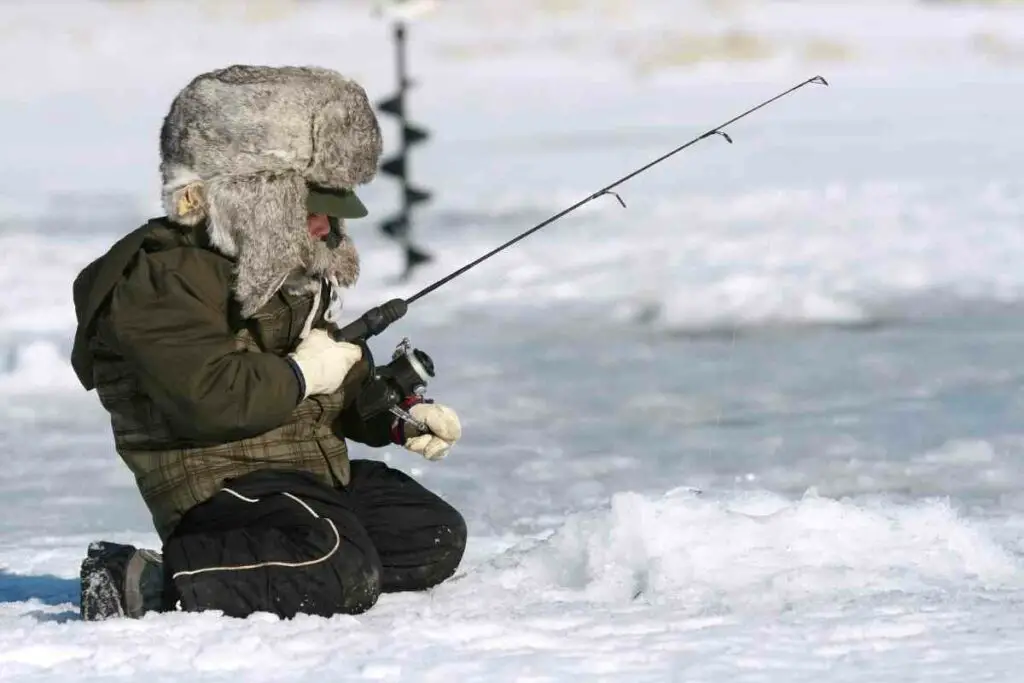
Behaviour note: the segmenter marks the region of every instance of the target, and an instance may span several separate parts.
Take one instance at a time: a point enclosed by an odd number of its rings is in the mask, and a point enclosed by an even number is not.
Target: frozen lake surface
[[[446,462],[431,465],[400,449],[352,449],[409,471],[458,507],[469,521],[470,543],[460,575],[428,594],[390,595],[359,617],[228,620],[215,615],[153,614],[141,621],[79,623],[77,569],[89,541],[99,538],[152,546],[158,541],[130,476],[114,454],[105,413],[75,382],[68,360],[74,321],[69,284],[80,268],[158,208],[157,129],[171,97],[196,72],[234,62],[321,63],[363,78],[375,98],[393,88],[387,26],[355,5],[249,3],[253,9],[77,3],[54,14],[32,7],[3,8],[0,57],[16,68],[0,101],[0,415],[0,679],[29,681],[146,680],[620,681],[1016,681],[1024,649],[1024,364],[1024,183],[1020,179],[1024,13],[1013,8],[924,7],[913,3],[754,6],[741,3],[602,2],[600,11],[532,1],[518,15],[495,1],[451,4],[412,31],[412,118],[435,136],[412,154],[414,179],[437,195],[417,216],[416,237],[439,257],[407,284],[393,282],[401,262],[371,220],[350,226],[364,255],[364,277],[346,303],[352,316],[386,298],[408,294],[651,159],[805,78],[822,73],[833,85],[805,88],[729,129],[735,144],[709,139],[620,188],[628,208],[602,198],[415,305],[373,348],[383,355],[404,335],[433,355],[439,371],[431,395],[460,411],[466,436]],[[377,218],[394,209],[395,183],[385,177],[362,194]]]

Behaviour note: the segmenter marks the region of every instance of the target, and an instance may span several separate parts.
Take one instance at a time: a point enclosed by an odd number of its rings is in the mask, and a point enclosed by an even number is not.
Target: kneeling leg
[[[381,462],[369,460],[352,460],[351,465],[351,480],[346,489],[359,517],[378,553],[381,565],[381,591],[388,592],[424,590],[442,582],[454,574],[464,554],[468,529],[462,515],[449,504],[404,473]]]
[[[235,481],[206,502],[189,512],[164,546],[167,588],[184,611],[219,610],[230,616],[243,618],[255,612],[270,612],[287,619],[301,613],[325,616],[362,613],[374,605],[379,595],[381,576],[380,561],[369,537],[337,492],[327,486],[310,494],[306,484],[273,490],[260,486],[260,472]],[[273,475],[265,481],[279,481],[280,475]]]

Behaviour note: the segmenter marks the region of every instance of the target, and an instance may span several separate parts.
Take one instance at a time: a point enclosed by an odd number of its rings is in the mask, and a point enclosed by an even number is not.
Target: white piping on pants
[[[292,562],[270,561],[245,565],[208,567],[194,570],[185,570],[174,573],[172,579],[184,576],[188,576],[217,571],[240,571],[263,568],[272,566],[294,568],[306,567],[325,562],[337,552],[340,546],[340,535],[333,521],[328,518],[322,518],[303,501],[286,491],[281,494],[293,500],[303,507],[315,518],[325,520],[333,531],[335,538],[334,546],[323,557],[301,562]],[[245,502],[256,503],[260,500],[248,498],[229,488],[221,489]]]

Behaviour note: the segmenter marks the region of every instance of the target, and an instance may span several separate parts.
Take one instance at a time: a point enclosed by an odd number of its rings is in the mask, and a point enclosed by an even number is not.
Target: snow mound
[[[654,603],[671,603],[691,613],[718,613],[748,610],[784,610],[798,603],[833,603],[892,592],[925,593],[972,587],[983,590],[1020,582],[1021,561],[974,524],[961,517],[946,501],[930,500],[907,506],[883,502],[858,503],[808,496],[794,503],[764,492],[721,501],[678,490],[657,498],[631,493],[616,494],[605,511],[575,514],[550,536],[527,547],[516,547],[494,561],[502,587],[514,592],[541,587],[552,600],[618,603],[638,600]]]

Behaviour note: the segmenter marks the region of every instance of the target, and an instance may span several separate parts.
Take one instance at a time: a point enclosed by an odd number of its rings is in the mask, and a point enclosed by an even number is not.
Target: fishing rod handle
[[[408,304],[404,299],[396,298],[384,303],[365,312],[361,317],[341,328],[332,331],[331,336],[335,341],[354,342],[367,339],[381,333],[393,323],[403,317],[408,309]]]

